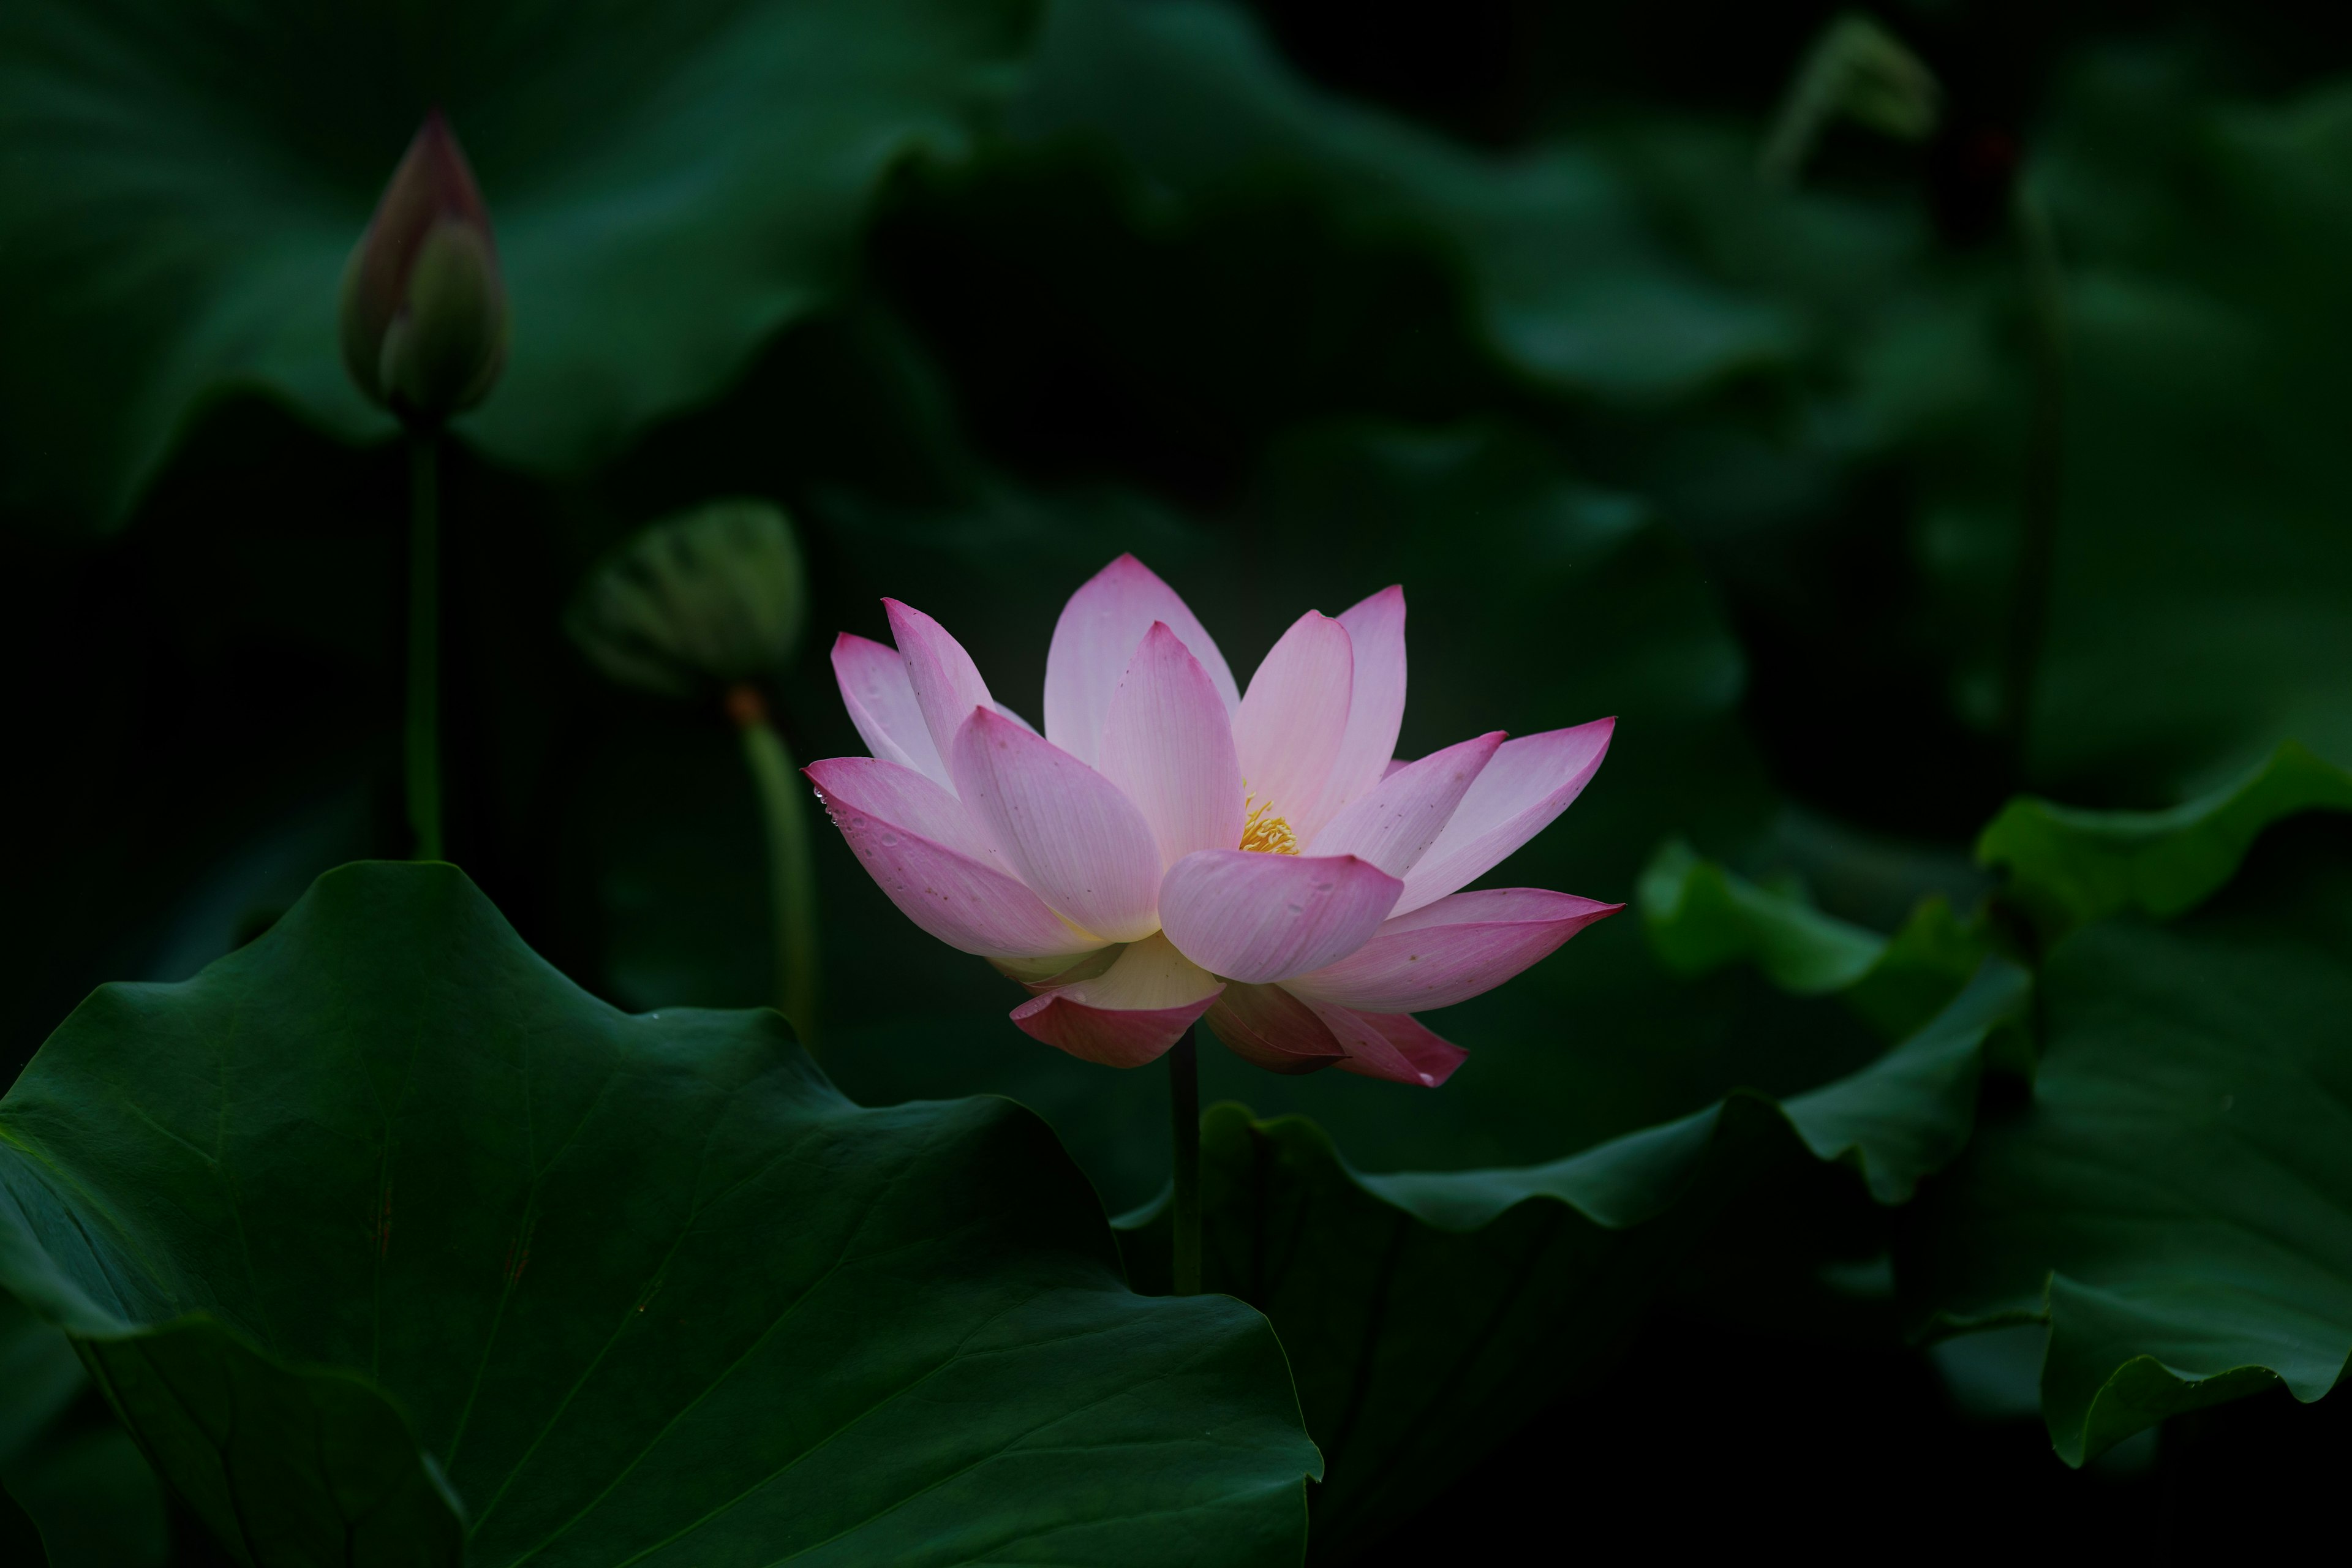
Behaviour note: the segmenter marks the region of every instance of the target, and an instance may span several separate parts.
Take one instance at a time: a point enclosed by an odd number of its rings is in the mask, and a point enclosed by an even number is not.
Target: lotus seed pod
[[[347,370],[365,395],[411,423],[436,424],[483,399],[504,367],[509,331],[509,310],[486,205],[460,145],[437,110],[428,115],[399,164],[346,266],[341,290],[341,342]]]
[[[627,542],[593,572],[568,616],[570,634],[591,660],[616,681],[645,690],[682,698],[704,697],[740,682],[771,677],[790,664],[806,619],[805,574],[790,524],[781,509],[762,500],[732,500],[715,502],[655,524]]]

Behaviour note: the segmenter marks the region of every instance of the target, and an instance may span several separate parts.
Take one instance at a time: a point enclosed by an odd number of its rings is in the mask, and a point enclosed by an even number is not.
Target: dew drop
[[[879,837],[879,842],[884,847],[895,847],[898,841],[898,836],[894,832],[885,831]]]

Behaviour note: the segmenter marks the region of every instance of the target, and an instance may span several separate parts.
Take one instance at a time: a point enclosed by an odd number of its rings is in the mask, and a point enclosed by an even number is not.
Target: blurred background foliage
[[[1575,809],[1513,861],[1512,880],[1623,900],[1670,841],[1726,909],[1801,908],[1823,969],[1680,959],[1629,915],[1439,1023],[1472,1057],[1441,1094],[1332,1074],[1278,1079],[1208,1052],[1208,1098],[1311,1116],[1358,1171],[1454,1171],[1546,1163],[1750,1090],[1788,1097],[1860,1069],[1958,986],[1973,957],[1915,921],[1973,916],[1994,883],[1970,856],[1976,832],[2020,791],[2095,808],[2167,808],[2246,773],[2285,739],[2352,763],[2352,481],[2343,462],[2352,300],[2352,20],[2320,9],[1911,0],[1878,13],[1942,84],[1934,133],[1912,142],[1832,121],[1790,182],[1759,175],[1769,125],[1834,7],[1117,0],[547,6],[226,7],[26,0],[0,19],[0,140],[55,154],[0,161],[0,484],[7,709],[21,816],[0,970],[0,1081],[103,979],[181,979],[266,927],[331,865],[404,851],[398,782],[403,458],[332,352],[335,275],[424,104],[445,103],[488,193],[516,307],[513,368],[448,455],[446,724],[450,850],[539,952],[623,1006],[759,1005],[772,994],[760,815],[725,715],[612,685],[566,639],[563,615],[591,567],[646,521],[724,496],[776,500],[798,527],[813,637],[766,695],[796,757],[857,751],[821,652],[835,630],[884,637],[883,593],[941,617],[1014,707],[1034,716],[1052,618],[1076,584],[1125,549],[1163,574],[1243,667],[1298,612],[1405,584],[1413,679],[1400,752],[1619,715],[1613,756]],[[2081,1477],[2036,1452],[2037,1328],[1912,1350],[1883,1270],[1891,1222],[1853,1191],[1798,1205],[1757,1177],[1748,1236],[1602,1333],[1579,1389],[1433,1512],[1507,1520],[1575,1472],[1610,1492],[1669,1451],[1738,1517],[1834,1470],[1874,1484],[1890,1514],[1933,1491],[2007,1493],[2065,1531],[2144,1528],[2158,1487],[2263,1452],[2281,1477],[2341,1452],[2342,1412],[2272,1398],[2198,1417]],[[1163,1084],[1045,1051],[1004,1022],[1010,988],[983,965],[916,938],[831,835],[819,837],[828,1074],[864,1103],[1000,1091],[1044,1111],[1116,1214],[1165,1182]],[[1834,1002],[1896,931],[1936,963],[1892,1002]],[[2066,972],[2163,973],[2167,936],[2073,952]],[[1972,1149],[1978,1199],[2053,1153],[2021,1136]],[[1965,1197],[1930,1206],[1959,1258],[1983,1216]],[[2012,1296],[2054,1263],[2040,1253],[1985,1265]],[[2284,902],[2330,898],[2326,846]],[[2221,1521],[2168,1503],[2175,1545]],[[2290,982],[2325,1001],[2325,943]],[[2279,917],[2224,908],[2216,942]]]

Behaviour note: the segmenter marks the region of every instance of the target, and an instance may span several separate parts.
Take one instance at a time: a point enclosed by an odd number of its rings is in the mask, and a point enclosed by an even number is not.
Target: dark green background
[[[0,29],[0,135],[56,153],[59,86],[120,37],[136,122],[106,160],[35,159],[0,179],[0,584],[16,831],[0,952],[0,1078],[103,980],[182,980],[270,924],[330,866],[403,851],[398,745],[404,460],[326,359],[334,267],[426,96],[449,100],[515,263],[517,369],[449,454],[446,506],[449,850],[531,946],[587,990],[625,1007],[760,1005],[770,989],[758,816],[724,718],[613,689],[564,641],[560,616],[585,569],[634,527],[716,495],[772,495],[793,514],[812,571],[813,634],[770,695],[800,758],[856,750],[821,656],[835,630],[881,637],[884,593],[939,616],[1033,719],[1054,615],[1071,588],[1123,549],[1169,577],[1244,672],[1288,620],[1402,581],[1411,600],[1412,695],[1400,751],[1619,715],[1613,754],[1577,807],[1510,864],[1508,880],[1622,900],[1667,838],[1882,933],[1935,892],[1971,912],[1995,880],[1970,858],[1976,832],[2018,791],[2095,808],[2164,808],[2241,774],[2288,738],[2352,763],[2352,22],[2293,6],[1890,5],[1879,12],[1945,82],[1943,131],[1920,146],[1833,129],[1794,194],[1759,187],[1754,150],[1826,6],[1198,4],[849,9],[707,4],[653,23],[392,6],[407,55],[320,23],[253,55],[236,30],[121,1],[27,7]],[[1631,1348],[1394,1539],[1398,1553],[1508,1536],[1576,1476],[1591,1530],[1658,1508],[1717,1546],[1832,1496],[1854,1536],[1936,1510],[1939,1539],[2194,1542],[2252,1485],[2273,1511],[2345,1455],[2342,1410],[2271,1394],[2184,1418],[2088,1472],[2063,1471],[2031,1412],[2035,1344],[1911,1349],[1894,1302],[1822,1285],[1815,1263],[1870,1264],[1892,1222],[1838,1202],[1732,1247],[1622,1329]],[[1674,974],[1630,914],[1594,929],[1517,984],[1433,1020],[1472,1055],[1437,1094],[1339,1075],[1276,1079],[1207,1049],[1205,1096],[1313,1116],[1359,1170],[1454,1170],[1547,1162],[1749,1089],[1789,1096],[1863,1067],[1885,1043],[1852,1009],[1786,995],[1745,966]],[[1065,1059],[1004,1022],[1017,990],[912,931],[824,836],[825,1071],[861,1104],[1000,1091],[1044,1113],[1113,1214],[1148,1201],[1166,1178],[1163,1080]],[[2065,286],[2054,558],[2029,710],[2002,706],[2032,452],[2038,338],[2011,202],[2020,179],[2049,214]],[[157,373],[174,333],[209,321],[252,331],[256,357],[207,381]],[[587,192],[684,204],[645,246],[580,245]],[[2089,933],[2053,965],[2130,967],[2138,936]],[[1992,1140],[1969,1160],[2028,1162],[2031,1145]]]

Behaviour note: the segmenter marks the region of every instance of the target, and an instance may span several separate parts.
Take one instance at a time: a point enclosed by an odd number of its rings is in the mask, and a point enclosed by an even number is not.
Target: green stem
[[[2004,664],[2003,715],[2013,767],[2021,784],[2024,778],[2036,682],[2045,644],[2063,494],[2064,330],[2062,262],[2049,213],[2029,186],[2020,183],[2014,199],[2014,224],[2025,277],[2031,334],[2032,401],[2021,489],[2021,526],[2011,595],[2010,627]]]
[[[436,860],[443,858],[441,797],[438,750],[438,553],[437,432],[421,428],[411,433],[411,511],[405,778],[407,807],[415,859]]]
[[[804,1048],[815,1051],[819,984],[817,905],[805,805],[808,791],[798,776],[787,746],[766,714],[765,705],[751,687],[740,684],[729,693],[728,709],[738,724],[746,759],[760,798],[769,857],[772,921],[776,948],[777,1007],[792,1024]]]
[[[1173,1293],[1181,1297],[1200,1294],[1202,1284],[1202,1235],[1200,1187],[1201,1145],[1196,1026],[1190,1026],[1168,1054],[1171,1072],[1171,1122],[1174,1190],[1172,1261]]]

